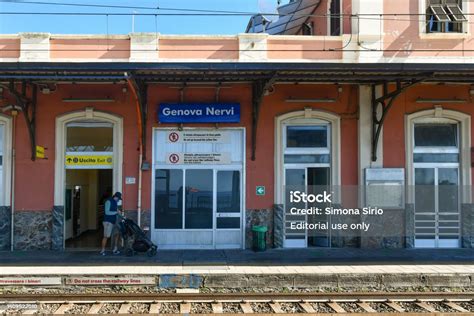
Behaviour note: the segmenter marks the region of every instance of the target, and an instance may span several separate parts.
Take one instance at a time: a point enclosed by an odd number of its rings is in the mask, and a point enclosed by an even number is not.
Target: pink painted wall
[[[130,41],[126,39],[50,39],[50,56],[52,59],[59,58],[75,58],[98,59],[126,59],[130,57]]]
[[[20,39],[0,39],[0,58],[16,58],[20,57]]]
[[[239,43],[237,38],[233,39],[205,39],[207,38],[199,39],[168,39],[164,38],[160,39],[159,56],[161,58],[178,59],[239,59]]]
[[[290,40],[286,39],[276,39],[268,38],[268,59],[313,59],[317,60],[328,59],[342,59],[342,53],[341,49],[343,45],[342,41],[338,40],[330,40],[323,38],[318,38],[314,40],[304,40],[295,38]]]
[[[384,14],[399,14],[399,16],[390,15],[385,17],[384,26],[384,49],[389,50],[384,53],[385,57],[447,57],[460,56],[469,57],[474,56],[474,51],[466,51],[462,52],[461,50],[474,50],[474,38],[471,36],[464,38],[451,39],[447,38],[423,38],[420,34],[420,29],[418,16],[404,16],[401,14],[425,14],[419,10],[419,2],[416,0],[400,0],[396,1],[388,0],[384,0]],[[469,7],[463,11],[472,13],[474,6],[473,1],[468,1]],[[474,30],[474,26],[471,22],[468,27],[471,34]],[[437,34],[441,36],[444,34]]]

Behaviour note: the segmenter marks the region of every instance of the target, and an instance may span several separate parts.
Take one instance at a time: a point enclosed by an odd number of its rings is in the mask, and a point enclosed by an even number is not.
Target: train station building
[[[470,1],[441,5],[444,16],[432,10],[430,1],[300,0],[281,6],[279,20],[258,16],[251,18],[246,33],[230,36],[179,36],[137,32],[126,35],[59,35],[43,33],[0,34],[0,250],[78,250],[98,248],[102,234],[103,201],[117,190],[123,193],[123,211],[144,228],[160,249],[242,249],[251,247],[253,225],[268,226],[267,247],[284,248],[328,247],[381,248],[474,248],[474,212],[472,198],[472,116],[474,112],[474,67],[471,13],[474,7]],[[292,217],[285,205],[288,186],[324,186],[338,192],[332,202],[334,208],[384,207],[383,235],[342,236],[330,231],[289,230],[287,223]],[[371,186],[384,187],[385,195],[369,194]]]

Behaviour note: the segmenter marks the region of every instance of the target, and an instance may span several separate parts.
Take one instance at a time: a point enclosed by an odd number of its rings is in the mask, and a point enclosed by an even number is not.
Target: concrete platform
[[[273,249],[262,253],[256,253],[246,250],[184,251],[159,251],[157,257],[149,258],[144,255],[138,255],[134,257],[112,256],[101,257],[97,252],[51,252],[47,251],[29,252],[0,252],[0,277],[33,276],[39,277],[52,276],[59,277],[65,280],[69,277],[79,277],[98,276],[103,277],[136,276],[152,278],[157,286],[172,283],[174,287],[226,287],[233,288],[258,287],[380,288],[429,287],[454,288],[474,288],[474,251],[469,249],[443,250],[419,250],[395,249],[373,250],[349,249],[313,249],[277,250]]]
[[[98,252],[78,251],[66,251],[62,252],[50,251],[0,252],[0,273],[8,266],[59,266],[63,265],[81,267],[89,265],[134,266],[158,267],[175,269],[179,267],[202,266],[223,267],[227,266],[246,267],[273,266],[307,266],[307,267],[328,265],[335,266],[387,265],[467,265],[474,264],[474,249],[365,249],[343,248],[334,249],[322,248],[310,248],[308,249],[271,249],[264,252],[254,252],[250,250],[160,250],[155,257],[150,258],[143,254],[138,254],[132,258],[122,255],[115,256],[109,252],[107,256],[100,256]]]

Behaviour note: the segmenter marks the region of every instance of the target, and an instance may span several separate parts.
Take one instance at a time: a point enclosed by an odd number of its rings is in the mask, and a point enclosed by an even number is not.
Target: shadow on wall
[[[420,36],[420,31],[418,19],[412,17],[406,21],[402,17],[400,22],[396,20],[389,21],[385,21],[385,36],[383,42],[390,43],[389,45],[384,45],[384,49],[389,51],[384,52],[384,57],[395,58],[405,58],[413,55],[420,54],[419,52],[413,52],[413,50],[432,49],[441,49],[449,52],[437,51],[420,53],[429,57],[438,56],[453,56],[452,50],[464,43],[464,39],[422,39]],[[419,12],[419,2],[414,0],[410,0],[408,12],[412,13]]]

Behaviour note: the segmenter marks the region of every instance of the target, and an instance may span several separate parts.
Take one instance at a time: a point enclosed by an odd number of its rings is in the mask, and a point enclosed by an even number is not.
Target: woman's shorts
[[[115,224],[109,222],[105,222],[104,220],[103,224],[104,228],[104,237],[109,238],[111,237],[113,230],[114,232]]]

